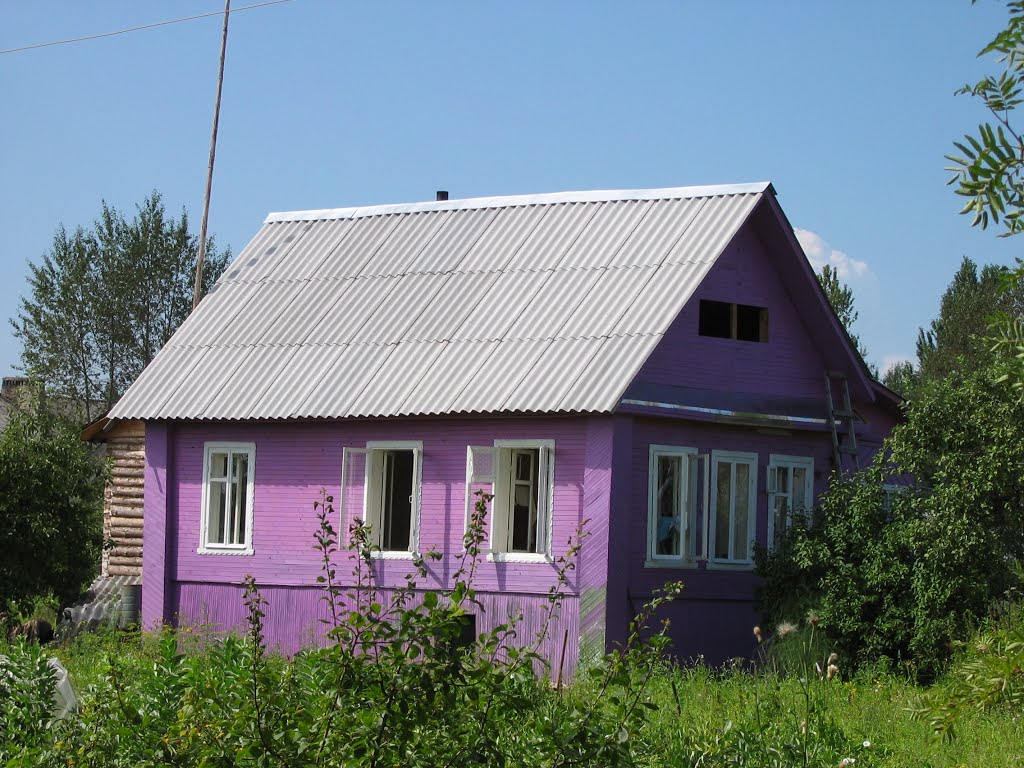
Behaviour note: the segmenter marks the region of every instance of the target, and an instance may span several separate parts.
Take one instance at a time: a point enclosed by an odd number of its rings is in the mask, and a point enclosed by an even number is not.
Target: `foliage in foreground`
[[[891,454],[851,481],[833,483],[811,523],[798,518],[773,552],[760,552],[757,563],[765,581],[759,604],[770,623],[799,616],[813,606],[843,655],[858,665],[909,664],[922,678],[934,678],[950,659],[957,641],[966,638],[995,602],[1019,581],[1013,566],[1024,554],[1024,405],[1008,387],[996,383],[992,366],[977,370],[953,372],[945,379],[924,383],[888,443]],[[883,484],[893,472],[913,478],[917,485],[887,498]]]
[[[834,768],[847,758],[857,759],[853,768],[876,766],[887,768],[956,768],[960,766],[1018,767],[1024,759],[1024,719],[1010,706],[966,707],[957,714],[957,735],[943,741],[935,738],[929,721],[910,717],[909,709],[922,707],[921,690],[904,680],[867,673],[846,679],[810,676],[814,713],[805,734],[800,725],[806,720],[805,681],[799,674],[777,675],[771,662],[760,671],[658,668],[638,674],[645,683],[642,699],[658,709],[642,708],[643,719],[629,739],[630,764],[653,767],[804,765],[799,747],[807,734],[809,764]],[[223,653],[203,635],[179,634],[177,646],[166,635],[146,638],[107,632],[94,636],[79,636],[72,645],[57,651],[81,690],[94,686],[86,696],[89,728],[107,727],[106,744],[112,748],[104,764],[98,753],[89,758],[92,765],[127,763],[114,749],[119,748],[110,733],[120,728],[124,739],[135,740],[140,726],[120,723],[114,708],[110,723],[103,724],[93,712],[96,695],[109,693],[109,677],[113,666],[128,706],[147,708],[153,733],[144,737],[147,744],[159,743],[167,720],[176,728],[165,735],[175,743],[186,724],[169,714],[165,720],[152,715],[170,708],[163,697],[168,690],[180,690],[184,678],[197,700],[224,701],[215,682],[227,676],[223,691],[239,686],[247,691],[248,673],[236,656]],[[0,753],[20,754],[15,764],[65,765],[80,764],[74,752],[82,739],[51,746],[86,727],[71,721],[48,730],[44,717],[23,719],[28,693],[11,698],[11,710],[18,719],[0,720]],[[594,705],[601,689],[588,677],[558,691],[538,684],[533,705],[557,719],[568,711]],[[285,764],[272,757],[258,755],[258,747],[234,753],[242,757],[208,762],[215,765]],[[783,645],[795,660],[804,654],[806,628],[773,648],[770,657]],[[181,752],[166,764],[199,765],[197,749]],[[538,738],[530,729],[533,718],[524,718],[518,735],[527,747]],[[5,649],[0,638],[0,655],[35,657],[33,648]],[[194,728],[219,721],[219,712],[190,720]],[[544,765],[544,751],[523,757],[523,765]],[[287,676],[286,666],[298,663],[274,657],[268,663]],[[611,685],[596,707],[603,708],[622,688]],[[159,681],[167,669],[175,669],[173,684]],[[513,720],[513,713],[496,712],[499,723]],[[40,688],[35,701],[47,705],[46,693]],[[938,696],[946,689],[940,684],[931,692]],[[142,750],[130,743],[128,755]],[[169,666],[168,660],[179,654],[183,657]],[[317,698],[316,688],[302,693]],[[413,708],[413,717],[422,718],[419,708]],[[233,697],[244,706],[244,694]]]
[[[963,647],[962,652],[941,685],[931,692],[918,714],[927,719],[936,734],[948,737],[953,736],[968,711],[987,712],[999,709],[1020,713],[1024,711],[1024,605],[1010,604],[1008,613],[995,621],[991,627],[979,632]]]
[[[485,498],[479,501],[465,540],[466,555],[449,591],[416,593],[415,582],[426,574],[421,560],[404,588],[386,594],[373,586],[370,531],[357,520],[349,532],[356,558],[355,589],[347,592],[337,587],[333,561],[337,548],[330,497],[318,502],[324,595],[330,617],[326,647],[306,650],[289,660],[266,654],[263,627],[265,603],[252,579],[247,582],[248,634],[243,638],[230,636],[208,645],[198,654],[182,654],[176,635],[164,634],[151,667],[132,676],[113,658],[108,672],[85,694],[82,714],[56,726],[53,738],[2,747],[10,765],[65,764],[106,766],[207,765],[430,765],[629,765],[633,738],[646,712],[642,682],[666,640],[657,630],[650,642],[639,641],[659,602],[638,619],[627,644],[594,670],[592,682],[601,694],[592,699],[564,698],[549,690],[546,663],[537,651],[546,631],[536,638],[518,638],[516,616],[477,637],[474,643],[459,644],[466,615],[482,609],[472,585],[484,535]],[[574,541],[560,567],[548,601],[548,623],[556,617],[579,543]]]
[[[69,604],[93,577],[99,560],[102,534],[101,506],[105,473],[104,465],[95,458],[89,446],[80,441],[75,429],[48,410],[43,400],[26,401],[12,411],[10,420],[0,436],[0,603],[0,613],[16,614],[24,611],[41,595],[52,593],[61,604]]]
[[[661,763],[671,746],[662,742],[656,718],[683,717],[675,672],[661,662],[668,639],[655,617],[661,603],[675,597],[678,587],[650,603],[634,621],[626,644],[583,673],[570,689],[551,685],[546,661],[536,652],[543,637],[518,638],[516,616],[463,647],[458,643],[466,614],[481,610],[472,586],[484,536],[485,501],[481,497],[465,541],[467,554],[449,592],[419,594],[413,589],[423,563],[404,588],[387,595],[373,587],[369,531],[357,520],[351,529],[352,547],[357,551],[356,590],[344,593],[336,585],[333,558],[337,546],[329,497],[321,501],[318,546],[323,558],[324,596],[330,616],[327,647],[306,650],[289,659],[265,654],[263,632],[264,602],[252,580],[247,584],[248,634],[228,637],[185,651],[180,634],[164,633],[148,648],[146,664],[126,662],[116,653],[84,694],[81,714],[45,728],[27,728],[11,719],[0,732],[0,759],[8,765],[145,766],[169,765],[338,766],[625,766]],[[763,756],[826,768],[853,754],[854,746],[839,728],[822,720],[810,693],[794,709],[760,710],[757,717],[723,729],[721,723],[689,731],[675,747],[693,755],[691,765],[782,764],[762,761]],[[31,671],[32,651],[11,649],[25,675],[36,677],[13,697],[38,709],[46,687],[37,682],[46,670]],[[555,617],[580,542],[573,540],[549,595],[548,618]],[[660,710],[652,695],[666,679],[677,695]]]

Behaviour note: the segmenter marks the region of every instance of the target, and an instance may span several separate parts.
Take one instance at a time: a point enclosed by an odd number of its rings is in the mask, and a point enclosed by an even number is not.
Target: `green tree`
[[[184,209],[179,219],[168,215],[159,193],[154,191],[138,207],[132,219],[103,202],[99,217],[90,229],[78,228],[71,234],[59,226],[51,248],[37,264],[30,264],[30,296],[22,297],[16,317],[11,319],[15,334],[22,342],[22,369],[45,384],[52,395],[79,405],[77,416],[91,420],[107,410],[137,377],[191,311],[192,291],[199,239],[189,232],[189,220]],[[207,245],[204,290],[209,290],[230,259],[230,250],[218,251],[212,237]]]
[[[922,382],[946,377],[956,369],[984,367],[990,362],[992,343],[990,325],[999,314],[1020,315],[1024,310],[1024,285],[1008,280],[1009,270],[998,265],[986,265],[979,270],[971,259],[965,257],[941,299],[938,317],[926,328],[919,329],[916,366],[908,362],[893,367],[886,375],[883,383],[908,398],[912,397],[914,389]]]
[[[838,272],[833,266],[826,264],[817,276],[820,284],[836,314],[850,338],[857,352],[861,358],[866,360],[867,351],[858,335],[853,332],[852,328],[859,316],[855,306],[854,296],[851,288],[840,280]],[[878,373],[877,368],[873,365],[868,365],[873,375],[877,377]]]
[[[102,531],[102,500],[105,472],[104,465],[78,437],[78,429],[54,415],[38,391],[11,414],[11,418],[0,436],[0,553],[0,609],[24,610],[35,596],[52,593],[64,604],[75,598],[94,575],[99,561]]]
[[[791,613],[814,605],[819,610],[821,621],[849,658],[861,664],[895,661],[911,662],[924,677],[934,676],[948,660],[953,648],[1017,580],[1013,565],[1024,553],[1024,402],[999,382],[997,362],[976,368],[958,367],[945,377],[923,382],[908,406],[905,422],[896,427],[887,446],[890,451],[855,481],[834,483],[823,498],[813,525],[795,525],[773,552],[759,554],[759,568],[766,581],[760,604],[771,620],[796,618]],[[884,484],[893,474],[913,479],[914,485],[900,493],[887,493]]]
[[[1012,236],[1024,231],[1024,138],[1014,123],[1024,84],[1024,0],[1015,0],[1007,3],[1009,19],[1006,26],[980,51],[979,56],[993,55],[1002,68],[998,74],[985,76],[976,83],[964,85],[958,92],[980,99],[992,118],[980,124],[976,133],[965,135],[961,141],[954,142],[957,152],[946,157],[953,163],[948,169],[953,173],[948,182],[965,201],[960,213],[971,216],[972,227],[1002,226],[1001,236]],[[1002,311],[996,315],[990,329],[995,336],[995,349],[1002,352],[1012,366],[1002,375],[1011,380],[1016,388],[1024,388],[1024,316],[1018,311]],[[1005,284],[1024,284],[1024,262],[1018,257],[1015,269],[1008,273]]]
[[[993,317],[1000,312],[1019,314],[1024,310],[1024,290],[1018,285],[1005,286],[1008,269],[995,265],[985,265],[979,273],[977,265],[965,256],[959,269],[942,297],[938,319],[932,321],[928,330],[920,329],[917,345],[917,351],[920,373],[925,379],[942,378],[958,367],[975,367],[986,363],[990,354],[989,325]]]

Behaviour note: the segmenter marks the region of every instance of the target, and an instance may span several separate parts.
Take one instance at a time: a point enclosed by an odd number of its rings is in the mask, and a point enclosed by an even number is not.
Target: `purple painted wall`
[[[552,679],[557,679],[560,666],[565,680],[570,678],[577,662],[578,599],[568,594],[548,620],[548,608],[534,596],[517,593],[479,593],[478,598],[483,606],[483,613],[478,615],[477,631],[485,631],[495,625],[518,617],[517,630],[521,644],[534,646],[549,661]],[[266,599],[264,628],[270,649],[290,654],[301,648],[322,644],[324,631],[329,626],[330,614],[319,589],[302,586],[261,585],[261,594]],[[179,624],[199,636],[227,631],[245,632],[246,628],[246,612],[243,601],[243,588],[237,584],[185,582],[174,583],[171,601],[178,608]],[[381,588],[373,598],[386,605],[393,591]]]
[[[637,416],[634,423],[632,448],[628,466],[622,474],[629,477],[632,489],[629,507],[623,516],[634,522],[633,530],[644,533],[630,538],[627,556],[629,589],[627,611],[635,610],[668,582],[682,580],[685,585],[681,603],[672,612],[674,652],[686,660],[702,655],[711,663],[717,664],[735,656],[748,656],[754,648],[752,629],[759,620],[753,606],[756,578],[751,570],[716,569],[703,563],[691,568],[647,567],[649,448],[651,444],[690,447],[707,454],[717,449],[758,453],[756,512],[756,542],[766,546],[768,519],[767,468],[771,453],[813,457],[814,463],[814,486],[816,496],[826,489],[831,470],[831,442],[829,433],[755,429],[702,423],[685,420]]]
[[[173,482],[173,466],[170,478],[168,474],[169,460],[169,431],[166,424],[153,423],[147,426],[146,437],[144,492],[143,569],[142,623],[147,628],[159,627],[170,614],[167,604],[166,586],[170,575],[167,557],[168,544],[167,535],[177,511],[168,504],[173,498],[169,493],[169,482]]]
[[[669,384],[711,390],[822,398],[824,393],[823,374],[825,367],[821,354],[812,342],[797,307],[800,296],[794,296],[780,278],[774,258],[762,243],[755,230],[745,227],[726,249],[699,287],[694,296],[672,324],[665,338],[641,369],[635,381],[659,384]],[[698,336],[699,299],[748,304],[769,308],[769,341],[764,343]]]
[[[749,395],[751,404],[764,394],[820,402],[820,419],[826,416],[825,369],[843,369],[850,377],[855,406],[867,422],[856,425],[862,465],[867,463],[897,420],[892,408],[857,400],[858,363],[844,351],[838,326],[827,332],[833,316],[810,311],[821,298],[794,263],[785,240],[779,237],[777,220],[762,210],[726,249],[637,376],[634,382]],[[634,417],[630,430],[622,433],[629,450],[617,442],[613,472],[614,496],[612,566],[614,589],[609,589],[609,643],[624,639],[628,618],[666,582],[684,581],[683,598],[664,611],[671,620],[675,652],[683,659],[701,656],[715,665],[735,656],[749,656],[755,645],[752,629],[760,620],[752,605],[756,579],[751,570],[728,570],[701,563],[691,568],[647,567],[649,451],[652,444],[694,448],[706,455],[717,449],[758,453],[756,542],[767,545],[768,529],[767,467],[771,453],[814,458],[814,496],[825,492],[833,467],[831,433],[825,425],[790,425],[783,429],[717,423],[712,415],[684,420],[679,413],[656,408],[630,407]],[[769,335],[766,343],[704,337],[698,335],[699,299],[749,304],[769,309]]]
[[[151,437],[147,497],[147,572],[143,619],[148,627],[176,614],[185,623],[211,624],[217,630],[233,629],[243,615],[238,584],[251,573],[271,599],[267,634],[270,644],[293,650],[298,640],[315,630],[322,614],[315,580],[321,569],[313,538],[317,523],[313,504],[323,488],[340,501],[343,447],[364,447],[368,441],[418,440],[423,442],[420,550],[436,549],[447,556],[430,564],[423,588],[447,588],[463,547],[467,445],[492,445],[495,439],[548,439],[554,441],[554,492],[551,537],[553,557],[565,554],[569,539],[585,516],[595,536],[586,545],[578,570],[570,575],[569,595],[542,651],[557,665],[566,631],[569,637],[565,661],[566,669],[574,668],[578,649],[578,579],[602,587],[605,570],[600,548],[607,542],[607,490],[610,474],[611,436],[608,417],[557,419],[473,419],[374,421],[344,423],[160,425],[146,433]],[[206,441],[255,442],[256,454],[254,469],[253,554],[199,554],[203,448]],[[481,562],[475,583],[487,610],[477,623],[481,631],[506,620],[509,609],[525,613],[521,636],[533,636],[542,620],[545,596],[555,580],[556,565],[550,562]],[[410,560],[377,560],[377,583],[384,588],[401,585],[412,568]],[[343,577],[350,573],[352,562],[346,552],[339,558],[338,571]],[[345,529],[338,510],[333,521],[336,528]],[[272,598],[279,595],[283,605],[275,607]],[[154,575],[167,573],[167,585]]]

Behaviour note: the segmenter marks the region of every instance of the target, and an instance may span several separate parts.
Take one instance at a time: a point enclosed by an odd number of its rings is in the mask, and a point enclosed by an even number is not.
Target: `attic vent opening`
[[[768,308],[749,305],[707,300],[701,300],[699,306],[699,335],[710,337],[766,343],[768,339]]]

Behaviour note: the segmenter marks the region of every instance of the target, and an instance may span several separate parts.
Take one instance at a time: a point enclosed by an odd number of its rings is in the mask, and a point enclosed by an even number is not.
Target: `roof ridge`
[[[763,193],[772,187],[769,181],[748,183],[681,187],[640,189],[575,191],[552,193],[484,197],[408,203],[269,213],[263,224],[288,222],[350,219],[395,214],[463,210],[475,210],[492,208],[571,203],[681,199]]]

